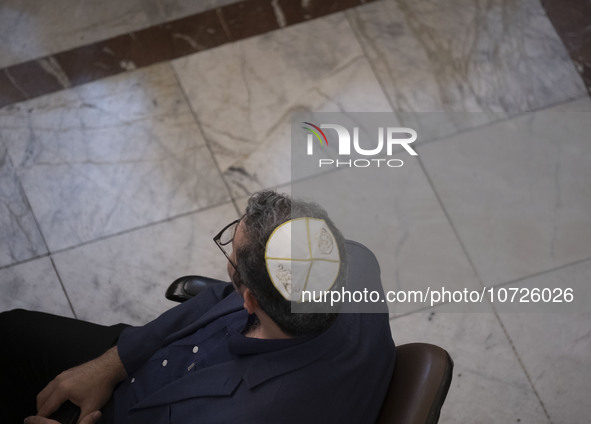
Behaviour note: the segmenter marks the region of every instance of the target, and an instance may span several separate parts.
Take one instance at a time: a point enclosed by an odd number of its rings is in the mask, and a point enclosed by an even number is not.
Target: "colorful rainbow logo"
[[[317,126],[308,122],[301,122],[314,128],[302,127],[303,128],[309,131],[314,134],[319,141],[322,146],[323,142],[320,136],[321,134],[327,147],[328,145],[327,138],[323,131]]]

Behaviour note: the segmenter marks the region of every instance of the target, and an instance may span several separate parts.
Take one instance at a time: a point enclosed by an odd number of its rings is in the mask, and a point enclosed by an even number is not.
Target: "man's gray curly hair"
[[[336,318],[336,311],[312,313],[291,313],[291,302],[287,300],[277,291],[268,274],[265,259],[265,252],[266,244],[274,229],[286,221],[297,218],[308,217],[324,220],[334,235],[339,250],[341,262],[338,276],[332,290],[338,289],[345,284],[347,265],[347,258],[343,236],[333,223],[324,209],[315,203],[295,200],[284,194],[279,194],[273,191],[264,191],[253,194],[250,198],[243,218],[245,233],[244,243],[236,251],[238,278],[237,284],[247,286],[257,300],[261,308],[279,327],[282,331],[291,336],[299,336],[317,334],[329,328]]]

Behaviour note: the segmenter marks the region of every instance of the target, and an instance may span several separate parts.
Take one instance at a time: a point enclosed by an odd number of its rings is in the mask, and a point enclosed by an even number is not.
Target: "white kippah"
[[[280,225],[274,230],[266,244],[265,259],[268,273],[272,282],[281,295],[287,300],[300,302],[302,298],[302,291],[319,292],[330,290],[336,281],[340,266],[340,256],[338,246],[331,230],[323,219],[305,217],[291,220]]]

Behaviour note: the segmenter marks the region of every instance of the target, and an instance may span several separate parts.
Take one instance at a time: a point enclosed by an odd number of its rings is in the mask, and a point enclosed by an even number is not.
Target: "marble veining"
[[[93,243],[57,254],[53,259],[78,317],[102,324],[124,322],[134,325],[141,325],[153,319],[166,310],[176,304],[164,298],[164,294],[169,284],[178,277],[191,274],[203,275],[227,280],[226,259],[211,239],[219,230],[239,216],[231,202],[221,206],[188,215],[122,235]]]
[[[51,5],[34,1],[20,0],[4,0],[0,9],[0,69],[8,66],[43,57],[63,51],[148,27],[220,7],[236,2],[238,0],[128,0],[122,1],[106,0],[99,2],[81,2],[77,0],[55,0]]]
[[[271,3],[277,22],[278,26],[281,28],[286,26],[286,20],[285,15],[279,3],[279,0],[272,0]]]
[[[495,305],[496,313],[450,313],[448,305],[424,312],[412,308],[392,314],[391,330],[397,344],[421,341],[445,347],[455,360],[453,382],[439,422],[575,423],[588,421],[590,323],[587,303],[591,270],[588,117],[591,107],[588,97],[576,102],[567,100],[585,93],[579,77],[536,0],[485,0],[385,0],[299,25],[292,25],[364,1],[296,1],[248,0],[248,7],[223,0],[138,0],[93,2],[6,0],[0,10],[0,65],[31,61],[0,72],[0,94],[11,103],[74,85],[60,93],[0,108],[0,311],[19,307],[78,317],[106,325],[122,321],[140,326],[176,304],[164,299],[167,284],[182,274],[201,274],[225,279],[227,262],[210,237],[241,213],[250,192],[265,186],[319,200],[343,228],[347,237],[369,244],[380,260],[387,289],[415,289],[445,283],[448,288],[475,288],[481,283],[538,287],[574,285],[579,300],[568,313],[510,314]],[[299,187],[290,169],[290,120],[294,112],[327,111],[390,111],[393,106],[400,123],[421,130],[418,161],[407,163],[394,178],[379,181],[377,194],[342,171],[309,178],[313,189]],[[157,66],[147,64],[193,53],[201,48],[210,50]],[[323,191],[323,179],[350,191]],[[203,7],[217,9],[171,23]],[[278,30],[218,47],[240,36]],[[347,197],[347,207],[328,201],[340,194]],[[572,1],[551,1],[564,11]],[[59,16],[61,10],[71,11],[71,20]],[[580,31],[566,18],[566,30]],[[47,52],[83,47],[51,56]]]
[[[43,69],[57,80],[61,87],[68,88],[72,85],[68,77],[63,70],[58,62],[54,58],[50,57],[45,59],[40,59],[38,62]]]
[[[4,110],[0,115],[1,134],[51,251],[61,249],[225,201],[229,198],[224,183],[216,177],[217,169],[168,66],[162,65],[142,70],[133,81],[117,77],[82,86],[75,90],[44,97]]]
[[[71,0],[63,0],[47,13],[42,8],[20,5],[18,0],[12,0],[7,8],[0,11],[0,24],[6,21],[6,25],[0,27],[14,29],[26,46],[24,58],[16,59],[9,53],[16,43],[11,39],[5,42],[8,53],[4,58],[0,52],[0,107],[129,71],[170,60],[227,43],[266,33],[316,17],[323,16],[359,5],[359,0],[344,0],[328,3],[315,1],[300,5],[292,2],[273,0],[216,0],[204,2],[153,0],[125,2],[130,9],[119,8],[109,0],[98,14],[92,12],[97,5],[77,5],[76,13],[71,12]],[[40,29],[46,31],[42,38],[49,41],[37,50],[26,44],[29,38],[37,36]],[[71,15],[81,14],[81,18],[71,21],[62,19],[64,13],[56,15],[55,11],[69,10]],[[37,16],[42,21],[31,31],[29,27]],[[11,7],[20,8],[14,23]],[[120,20],[130,25],[122,25],[127,31],[121,31]],[[107,19],[107,25],[100,25],[100,19]],[[63,30],[73,30],[64,37]],[[0,31],[0,47],[4,36]],[[83,42],[88,35],[90,42]],[[90,25],[80,27],[84,22]],[[24,35],[18,32],[24,28]],[[81,38],[71,37],[72,33]],[[3,68],[3,57],[6,61]]]
[[[290,120],[292,113],[303,110],[326,111],[390,111],[388,103],[343,15],[337,14],[286,29],[176,60],[173,64],[224,176],[230,185],[234,196],[242,196],[262,188],[283,184],[291,181],[290,144]],[[197,82],[193,75],[201,75]],[[318,43],[317,39],[324,39],[324,43]]]
[[[85,44],[144,27],[149,25],[149,19],[142,10],[142,1],[137,0],[93,2],[82,3],[77,0],[60,0],[51,4],[43,2],[34,2],[23,0],[4,0],[0,9],[0,68],[34,59]]]
[[[486,1],[458,0],[447,6],[430,0],[393,0],[371,5],[346,12],[395,110],[411,112],[483,112],[477,121],[459,122],[447,130],[448,134],[464,128],[496,120],[499,115],[511,115],[557,103],[584,94],[585,88],[538,0],[510,1],[502,0]],[[417,125],[429,126],[426,120]]]
[[[21,188],[20,183],[5,148],[0,145],[0,267],[32,258],[47,253],[46,247],[26,198]]]

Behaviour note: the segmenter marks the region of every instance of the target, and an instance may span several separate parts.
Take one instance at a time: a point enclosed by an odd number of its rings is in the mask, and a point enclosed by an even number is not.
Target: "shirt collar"
[[[249,315],[247,321],[235,322],[228,326],[228,332],[230,333],[229,346],[230,352],[238,356],[265,353],[279,350],[298,345],[310,339],[312,337],[302,337],[283,339],[261,339],[244,336],[245,330],[256,322],[256,316]]]

